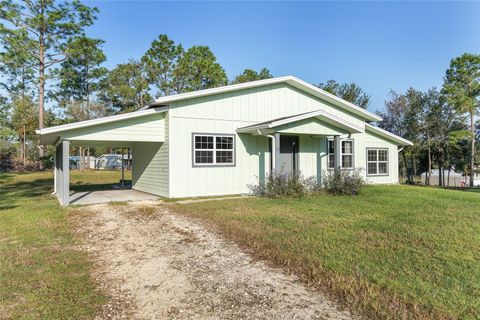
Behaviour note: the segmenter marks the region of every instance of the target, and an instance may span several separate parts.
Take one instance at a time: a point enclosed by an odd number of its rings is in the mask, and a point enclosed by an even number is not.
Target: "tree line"
[[[77,0],[63,2],[51,0],[24,1],[4,0],[0,2],[0,43],[2,47],[0,54],[0,160],[15,158],[26,164],[28,159],[37,160],[50,158],[53,151],[36,145],[35,129],[44,127],[85,120],[137,110],[156,97],[263,79],[271,78],[272,74],[266,67],[258,71],[247,69],[230,79],[209,46],[197,45],[187,48],[162,34],[153,40],[148,50],[140,57],[120,63],[110,70],[103,66],[107,58],[102,48],[104,40],[89,37],[85,28],[92,26],[97,19],[98,9],[84,4]],[[411,88],[404,93],[392,91],[383,111],[378,112],[384,119],[379,126],[414,142],[401,153],[401,170],[407,182],[412,183],[421,172],[429,172],[435,167],[447,172],[447,179],[441,177],[440,182],[443,186],[448,180],[448,172],[454,170],[471,176],[471,184],[474,175],[478,170],[475,165],[478,159],[478,121],[475,122],[480,103],[480,56],[471,54],[465,54],[453,60],[445,75],[443,87],[439,90],[433,88],[424,92]],[[363,108],[369,106],[370,95],[355,83],[339,83],[333,79],[316,85],[324,90]],[[92,153],[104,153],[105,149],[95,148]]]
[[[475,174],[480,173],[478,165],[479,157],[480,123],[477,118],[480,110],[480,55],[465,54],[452,60],[445,74],[442,89],[432,88],[423,92],[410,87],[405,93],[390,92],[390,99],[385,102],[385,111],[377,112],[385,120],[378,125],[391,132],[401,136],[413,142],[413,146],[406,147],[402,154],[401,167],[407,183],[414,183],[414,178],[422,173],[426,172],[425,183],[429,185],[433,166],[439,169],[439,185],[444,186],[449,185],[449,177],[452,170],[470,176],[468,185],[473,186]]]
[[[271,78],[272,74],[266,67],[258,71],[247,69],[229,81],[226,72],[208,46],[196,45],[187,49],[164,34],[159,35],[142,57],[121,63],[109,70],[103,66],[107,58],[102,49],[105,40],[88,37],[86,27],[93,26],[99,9],[82,4],[79,0],[61,2],[52,0],[24,1],[5,0],[0,2],[0,43],[2,47],[0,54],[0,152],[2,163],[12,156],[22,159],[24,166],[28,159],[50,158],[52,151],[36,145],[35,129],[90,119],[137,110],[156,97],[251,81]],[[323,87],[332,93],[348,95],[363,94],[362,90],[354,84],[338,84],[334,81],[328,81]],[[104,152],[103,148],[97,148],[96,153]],[[362,101],[365,107],[368,99]]]

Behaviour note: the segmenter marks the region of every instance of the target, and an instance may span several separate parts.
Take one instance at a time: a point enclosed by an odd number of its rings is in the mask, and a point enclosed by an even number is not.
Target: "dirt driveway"
[[[171,212],[167,206],[151,202],[138,202],[127,205],[95,205],[78,209],[82,214],[75,215],[79,234],[82,238],[82,246],[89,251],[96,264],[95,278],[113,298],[105,307],[99,319],[120,319],[124,318],[143,319],[353,319],[348,312],[339,310],[334,302],[302,285],[296,278],[252,259],[234,244],[223,239],[195,220]]]

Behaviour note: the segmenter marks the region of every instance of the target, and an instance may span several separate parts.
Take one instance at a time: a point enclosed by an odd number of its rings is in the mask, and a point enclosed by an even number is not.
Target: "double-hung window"
[[[193,166],[233,166],[235,162],[235,140],[234,135],[203,134],[202,134],[193,134]]]
[[[341,140],[341,168],[346,169],[353,169],[354,165],[354,161],[353,159],[354,153],[353,148],[353,140]],[[334,140],[329,138],[328,143],[328,168],[333,170],[334,166]]]
[[[388,149],[381,149],[367,148],[367,175],[388,175]]]

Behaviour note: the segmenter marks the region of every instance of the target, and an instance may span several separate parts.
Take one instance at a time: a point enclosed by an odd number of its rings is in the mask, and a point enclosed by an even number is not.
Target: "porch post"
[[[279,170],[280,169],[280,133],[274,133],[274,136],[272,149],[274,149],[273,170],[274,172]]]
[[[64,206],[69,205],[69,145],[69,141],[62,141],[56,148],[55,162],[56,182],[56,194],[60,204]]]
[[[334,136],[334,168],[335,170],[339,170],[341,166],[341,139],[339,135],[335,135],[337,136]]]

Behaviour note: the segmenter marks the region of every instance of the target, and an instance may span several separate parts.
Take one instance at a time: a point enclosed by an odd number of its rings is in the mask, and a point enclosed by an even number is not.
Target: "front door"
[[[280,135],[280,146],[279,163],[279,171],[283,173],[289,173],[298,172],[298,159],[299,141],[298,136],[290,136]]]

